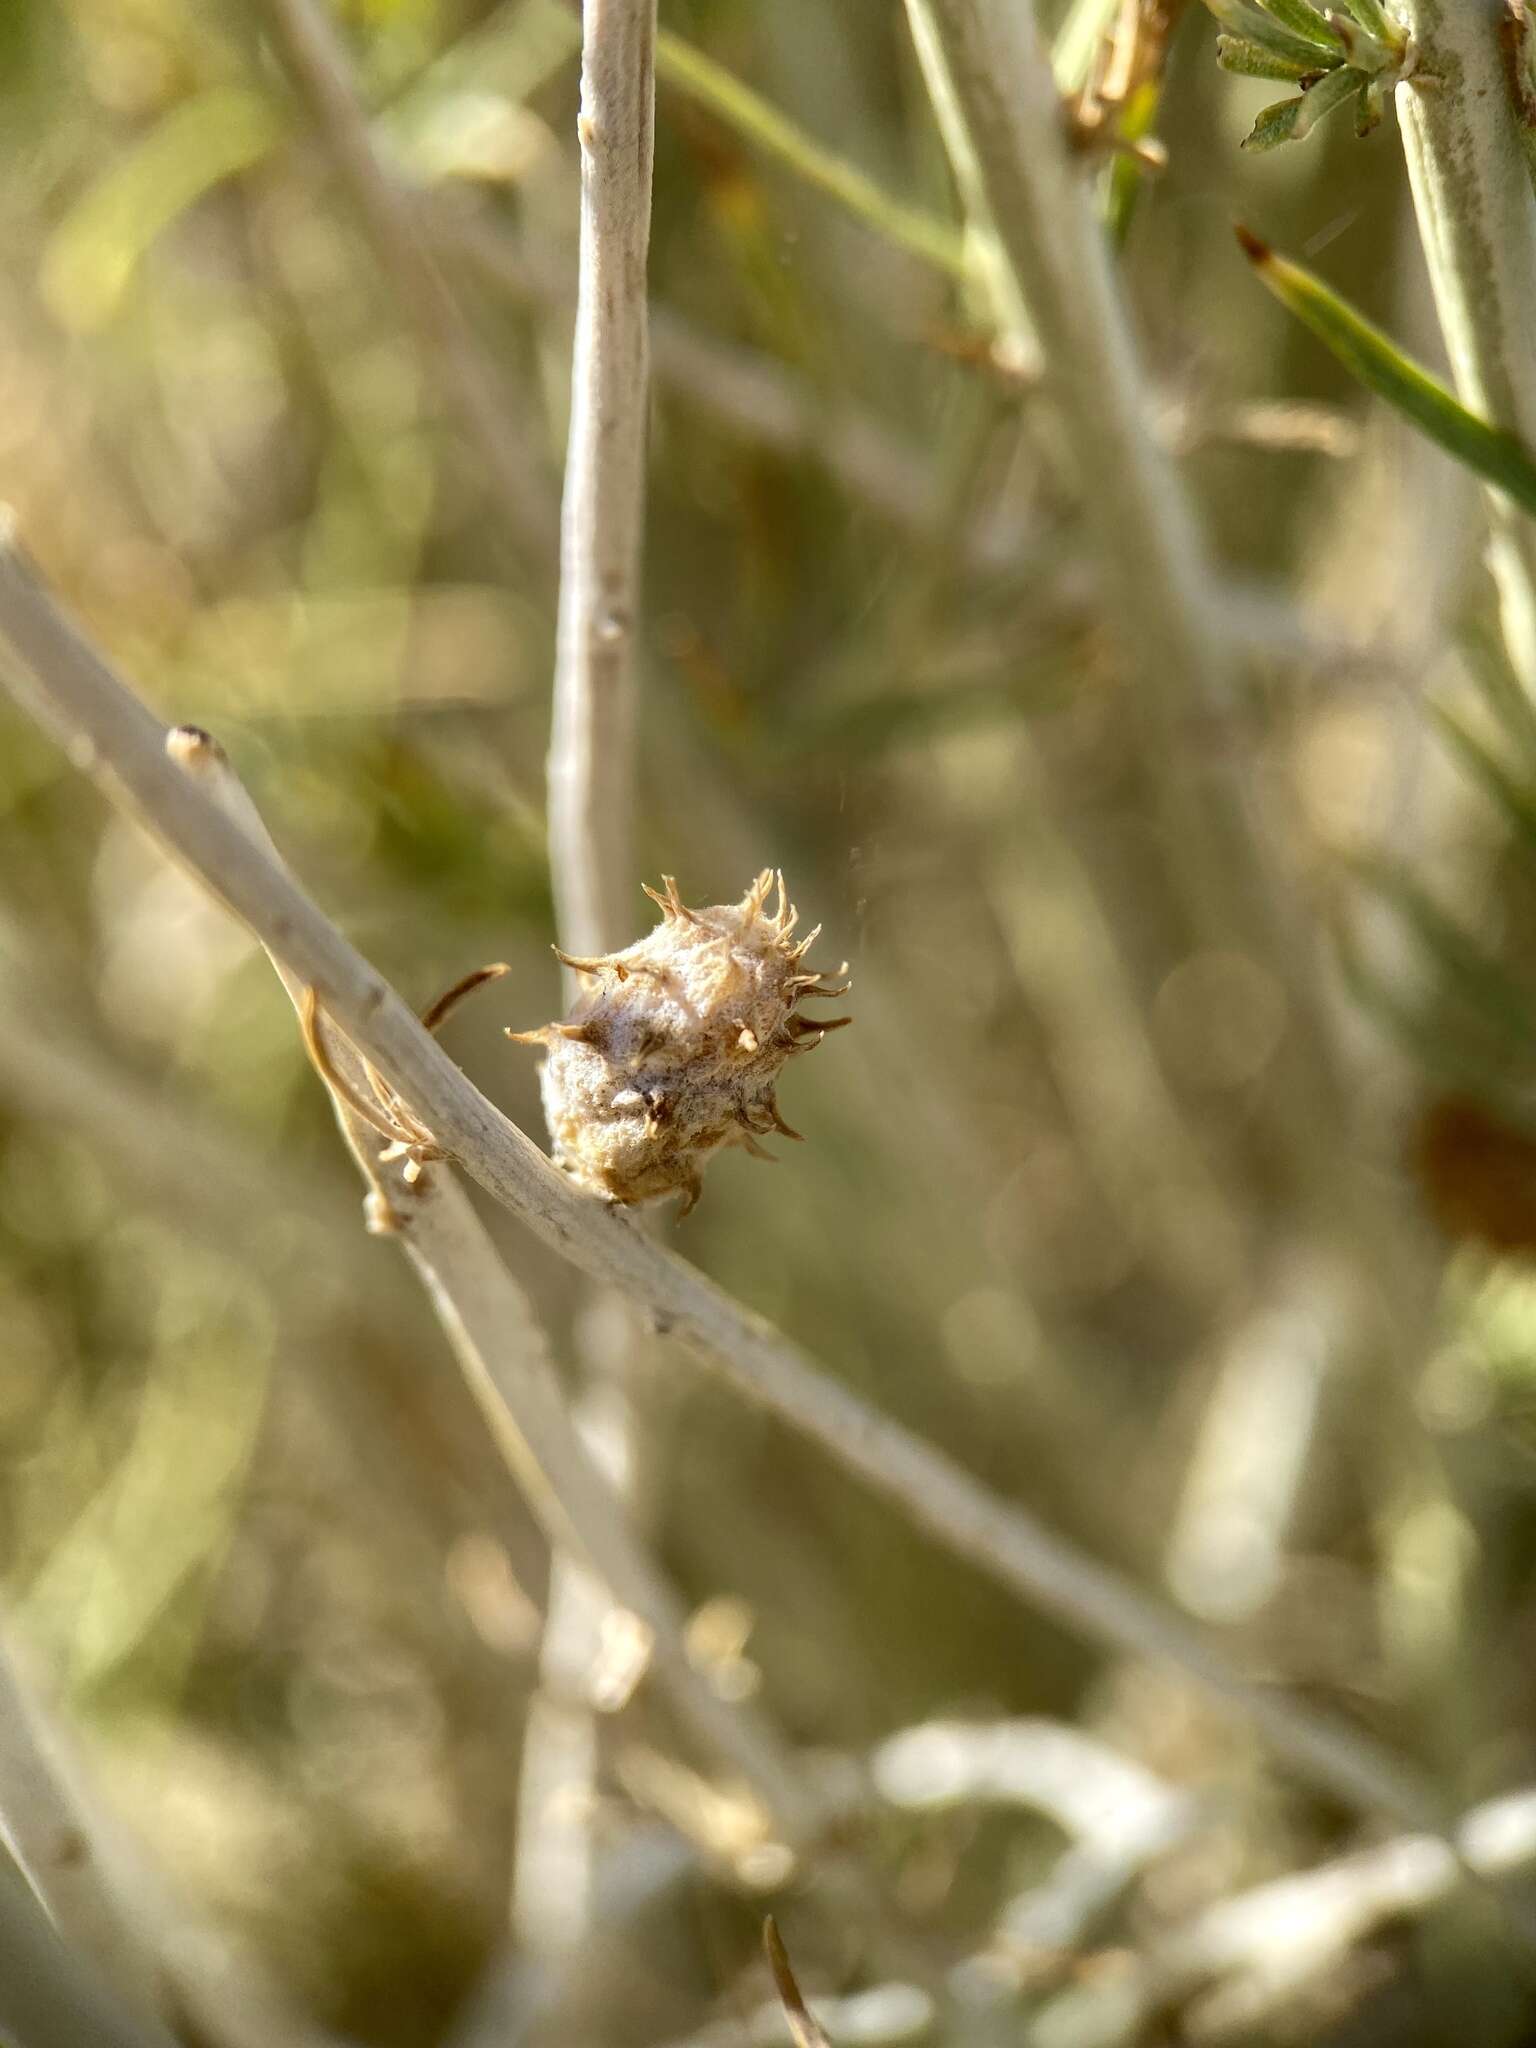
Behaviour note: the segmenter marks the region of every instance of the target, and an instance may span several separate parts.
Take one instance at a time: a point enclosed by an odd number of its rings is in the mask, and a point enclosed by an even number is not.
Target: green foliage
[[[1238,228],[1239,242],[1261,280],[1282,304],[1308,326],[1361,384],[1387,401],[1414,426],[1480,478],[1502,490],[1536,516],[1536,457],[1516,435],[1476,417],[1437,379],[1401,351],[1391,339],[1301,265],[1279,255],[1245,229]],[[1277,115],[1306,102],[1292,101],[1269,111]]]
[[[1368,82],[1348,67],[1340,66],[1323,74],[1301,94],[1274,104],[1261,111],[1243,146],[1258,151],[1267,150],[1285,142],[1302,140],[1324,114],[1353,97],[1357,98]]]
[[[1350,0],[1348,13],[1323,13],[1301,0],[1205,0],[1226,32],[1217,37],[1217,55],[1222,67],[1238,75],[1286,80],[1301,85],[1300,94],[1263,110],[1242,146],[1258,152],[1304,138],[1325,114],[1353,99],[1356,106],[1356,133],[1363,138],[1381,120],[1386,94],[1406,73],[1413,57],[1407,34],[1390,20],[1377,0]]]

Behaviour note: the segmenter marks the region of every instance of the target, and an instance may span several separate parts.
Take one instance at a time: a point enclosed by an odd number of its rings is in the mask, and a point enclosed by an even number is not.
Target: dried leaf
[[[828,2037],[807,2008],[775,1922],[771,1915],[764,1921],[764,1946],[780,1999],[783,2006],[795,2048],[832,2048]]]

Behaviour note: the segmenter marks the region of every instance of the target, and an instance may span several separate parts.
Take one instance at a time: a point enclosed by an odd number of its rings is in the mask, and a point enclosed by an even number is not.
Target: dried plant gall
[[[765,869],[739,903],[693,909],[682,904],[672,877],[663,877],[664,893],[645,890],[663,913],[655,930],[622,952],[589,959],[558,956],[588,981],[568,1020],[508,1036],[547,1048],[540,1081],[556,1162],[582,1187],[614,1203],[635,1204],[679,1194],[685,1215],[699,1198],[702,1167],[712,1153],[732,1144],[769,1159],[757,1140],[775,1132],[798,1139],[779,1111],[774,1087],[786,1059],[817,1047],[826,1033],[852,1020],[806,1015],[799,1007],[806,999],[841,996],[849,985],[804,968],[803,960],[821,927],[796,943],[797,912],[787,901],[782,875]]]

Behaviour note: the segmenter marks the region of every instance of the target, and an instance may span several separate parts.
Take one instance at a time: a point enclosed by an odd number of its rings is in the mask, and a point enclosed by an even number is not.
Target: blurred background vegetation
[[[688,901],[728,899],[772,863],[854,972],[856,1027],[788,1076],[783,1107],[812,1141],[772,1170],[730,1154],[677,1245],[862,1392],[1091,1550],[1226,1631],[1240,1660],[1392,1742],[1461,1802],[1536,1778],[1536,1360],[1532,745],[1507,703],[1473,484],[1362,393],[1254,282],[1230,235],[1235,216],[1306,259],[1426,360],[1441,357],[1392,122],[1361,143],[1343,120],[1272,156],[1237,152],[1271,86],[1219,73],[1207,14],[1177,11],[1156,127],[1169,159],[1115,221],[1157,417],[1201,511],[1241,666],[1245,743],[1292,896],[1321,932],[1316,992],[1352,1056],[1350,1132],[1420,1286],[1411,1352],[1363,1356],[1348,1251],[1321,1238],[1274,1151],[1272,1074],[1290,995],[1260,959],[1191,941],[1048,408],[957,274],[958,211],[901,12],[889,0],[667,0],[650,274],[656,328],[639,765],[642,880],[675,871]],[[667,1856],[688,1829],[665,1791],[677,1733],[645,1692],[606,1719],[590,1828],[607,1882],[564,2000],[529,2030],[499,1998],[526,1958],[507,1932],[547,1562],[401,1258],[359,1229],[358,1189],[280,992],[255,944],[7,708],[0,719],[0,1567],[12,1629],[83,1742],[104,1794],[199,1916],[227,1931],[298,2007],[357,2043],[747,2041],[770,1994],[755,1931],[770,1897],[805,1983],[843,1998],[840,2040],[1514,2042],[1536,2039],[1536,1998],[1485,1896],[1381,1913],[1248,2001],[1185,1984],[1120,2028],[1105,2018],[1124,1959],[1236,1892],[1359,1846],[1360,1823],[1296,1785],[1174,1672],[1103,1659],[958,1564],[681,1359],[654,1360],[641,1390],[653,1539],[695,1610],[699,1657],[810,1754],[851,1759],[930,1717],[1063,1722],[1198,1803],[1065,1943],[1006,1936],[1006,1908],[1056,1873],[1070,1826],[1042,1800],[896,1804],[848,1824],[857,1902],[815,1861],[791,1878]],[[352,0],[340,17],[378,152],[423,193],[433,240],[528,460],[522,531],[449,396],[440,350],[354,204],[253,0],[8,0],[0,15],[0,483],[52,580],[159,712],[217,732],[316,895],[404,992],[421,1001],[485,958],[513,971],[448,1028],[453,1053],[522,1126],[541,1135],[534,1063],[498,1035],[558,1013],[542,797],[556,581],[539,523],[559,499],[575,269],[577,16],[556,0]],[[502,1217],[492,1222],[567,1360],[589,1305],[575,1276]],[[793,124],[764,145],[699,52]],[[827,190],[804,138],[871,182],[872,208]]]

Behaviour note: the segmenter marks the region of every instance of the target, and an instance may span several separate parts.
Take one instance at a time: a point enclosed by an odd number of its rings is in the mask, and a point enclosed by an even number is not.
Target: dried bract
[[[775,1132],[798,1139],[779,1113],[774,1085],[787,1058],[817,1047],[826,1033],[852,1020],[803,1015],[798,1006],[808,998],[841,996],[848,988],[801,964],[820,927],[796,943],[792,936],[798,919],[779,873],[764,869],[739,903],[692,909],[681,903],[674,879],[663,877],[663,893],[646,890],[662,911],[661,922],[650,934],[622,952],[591,959],[559,958],[590,981],[568,1019],[510,1037],[547,1048],[540,1081],[556,1162],[581,1186],[613,1202],[633,1205],[679,1193],[685,1215],[699,1197],[701,1166],[712,1152],[733,1144],[768,1159],[757,1139]],[[777,907],[766,908],[776,886]]]

